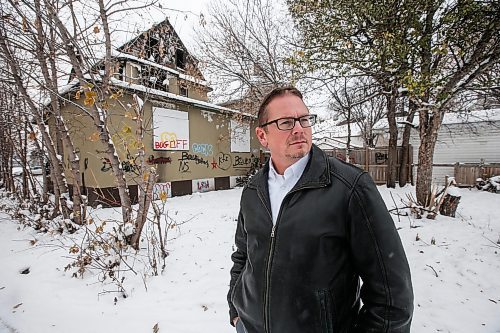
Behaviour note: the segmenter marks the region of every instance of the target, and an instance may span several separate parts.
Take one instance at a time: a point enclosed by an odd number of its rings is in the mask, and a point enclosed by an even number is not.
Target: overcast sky
[[[150,8],[143,10],[139,10],[136,15],[129,14],[125,17],[120,19],[119,26],[123,26],[123,33],[120,33],[115,42],[115,45],[119,45],[135,37],[139,32],[147,30],[155,23],[161,22],[167,17],[184,43],[192,53],[195,46],[193,40],[194,28],[199,27],[200,15],[202,12],[206,18],[207,6],[211,0],[160,0],[161,9],[156,8]],[[130,26],[125,29],[124,24]]]

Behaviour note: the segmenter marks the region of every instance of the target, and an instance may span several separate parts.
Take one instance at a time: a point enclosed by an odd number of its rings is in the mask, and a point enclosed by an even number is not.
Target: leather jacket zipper
[[[275,233],[276,225],[273,225],[271,233],[271,240],[268,258],[267,264],[266,275],[265,301],[264,308],[264,315],[265,331],[269,333],[269,314],[270,310],[269,299],[270,274],[270,273],[272,257],[274,251],[274,247]]]
[[[269,320],[270,314],[269,294],[270,280],[271,276],[270,275],[273,253],[274,255],[275,237],[276,228],[279,222],[281,216],[283,204],[289,195],[296,192],[304,189],[311,188],[325,187],[326,185],[321,186],[306,186],[295,189],[287,193],[283,199],[278,215],[276,222],[273,226],[271,231],[269,252],[267,260],[266,277],[264,307],[264,324],[266,333],[270,333],[270,318]],[[265,202],[260,193],[260,191],[257,191],[260,199],[270,217],[272,223],[272,215],[269,210],[265,203]]]

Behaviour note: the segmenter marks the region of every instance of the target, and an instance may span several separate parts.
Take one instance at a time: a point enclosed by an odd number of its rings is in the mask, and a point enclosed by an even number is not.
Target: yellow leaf
[[[126,134],[128,134],[132,132],[132,130],[129,126],[125,126],[122,128],[122,132]]]
[[[102,225],[96,228],[96,233],[99,234],[103,233],[103,226]]]
[[[85,91],[85,97],[87,98],[91,98],[95,99],[95,98],[97,95],[98,94],[94,91],[88,90],[90,91]]]
[[[111,95],[111,98],[114,99],[118,99],[118,98],[123,96],[123,89],[121,89]]]
[[[81,91],[78,90],[75,94],[75,99],[78,100],[80,99]]]
[[[34,141],[36,138],[36,133],[34,132],[30,132],[29,136],[29,140]]]
[[[98,26],[94,26],[93,32],[96,33],[96,34],[100,32],[100,30]]]
[[[86,98],[84,101],[84,105],[86,106],[90,106],[94,105],[95,101],[93,98]]]
[[[161,191],[159,196],[161,201],[164,202],[166,202],[167,198],[167,193],[165,191]]]
[[[146,181],[147,181],[149,177],[149,173],[147,172],[143,174],[143,180]]]
[[[70,253],[75,254],[79,252],[79,247],[76,245],[74,245],[70,247],[69,251]]]

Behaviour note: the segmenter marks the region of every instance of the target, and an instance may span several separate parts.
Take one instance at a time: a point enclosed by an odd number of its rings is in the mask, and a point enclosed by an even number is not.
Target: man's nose
[[[300,121],[296,120],[295,119],[294,126],[292,129],[292,134],[300,133],[304,131],[303,127],[301,126]]]

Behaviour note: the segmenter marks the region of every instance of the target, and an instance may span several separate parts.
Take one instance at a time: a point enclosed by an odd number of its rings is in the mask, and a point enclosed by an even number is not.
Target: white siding
[[[484,122],[472,125],[468,124],[461,124],[443,125],[439,132],[434,154],[434,163],[480,163],[482,159],[486,163],[500,162],[500,121],[488,123]],[[445,175],[453,176],[454,172],[454,167],[433,167],[433,182],[440,184],[444,184]],[[418,162],[418,149],[420,142],[417,131],[413,130],[410,142],[413,146],[414,161]],[[414,174],[416,175],[416,169]]]

